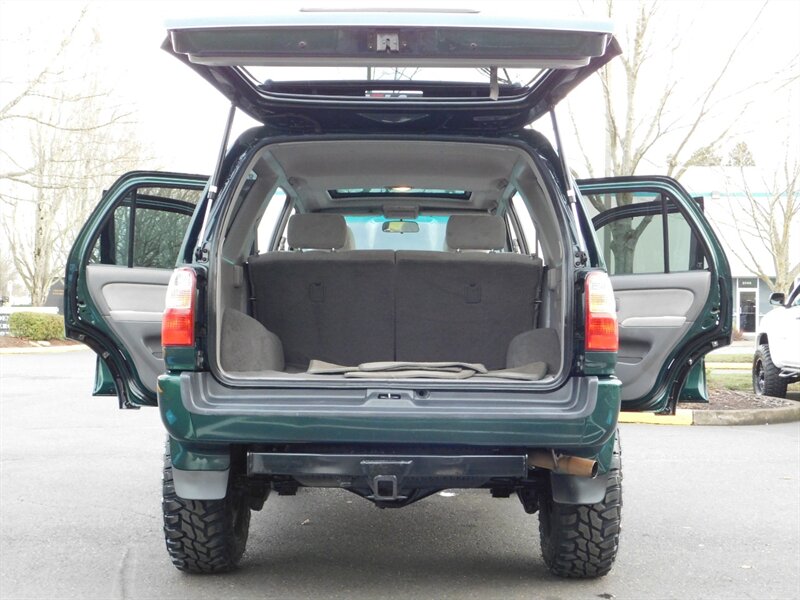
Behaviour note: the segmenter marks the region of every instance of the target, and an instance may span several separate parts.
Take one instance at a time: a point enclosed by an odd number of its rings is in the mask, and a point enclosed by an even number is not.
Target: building
[[[773,195],[766,189],[774,175],[756,167],[690,167],[680,181],[695,197],[702,197],[705,213],[725,248],[730,263],[733,279],[734,325],[744,334],[755,332],[761,317],[772,309],[769,300],[772,291],[765,281],[756,276],[756,263],[770,279],[775,277],[774,263],[770,252],[755,236],[756,226],[750,205],[750,198],[764,207]],[[794,234],[790,248],[790,264],[800,263],[800,214],[796,214],[791,225],[791,230]]]

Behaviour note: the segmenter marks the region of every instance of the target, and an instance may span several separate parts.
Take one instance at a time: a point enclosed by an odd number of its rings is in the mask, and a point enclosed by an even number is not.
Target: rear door
[[[152,172],[133,172],[123,176],[108,190],[83,227],[70,252],[66,268],[64,312],[67,336],[86,343],[99,355],[95,392],[101,395],[116,392],[122,407],[156,404],[156,378],[164,369],[160,336],[161,321],[167,285],[174,267],[183,260],[183,248],[195,209],[206,185],[207,176]]]
[[[732,287],[729,266],[723,250],[700,206],[677,181],[664,177],[619,177],[578,181],[585,209],[591,219],[601,256],[610,275],[616,298],[620,341],[616,374],[621,381],[623,410],[672,410],[680,395],[703,396],[702,357],[714,348],[730,343]]]

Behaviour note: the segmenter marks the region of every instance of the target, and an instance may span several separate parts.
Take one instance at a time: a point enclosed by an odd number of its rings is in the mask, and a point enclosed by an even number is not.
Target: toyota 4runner
[[[677,182],[661,176],[573,181],[559,138],[554,106],[577,85],[621,52],[608,24],[490,17],[477,11],[371,12],[308,10],[263,22],[227,20],[172,23],[163,47],[219,90],[232,102],[226,128],[239,110],[263,123],[229,144],[227,132],[212,177],[138,171],[124,176],[105,194],[71,250],[66,273],[65,311],[68,336],[86,343],[99,354],[95,394],[117,394],[121,408],[157,406],[168,434],[163,485],[164,528],[169,556],[181,571],[212,572],[235,568],[245,548],[250,517],[272,493],[291,496],[303,487],[341,488],[388,509],[406,506],[446,488],[483,488],[498,498],[517,496],[527,514],[538,512],[543,560],[555,574],[588,578],[609,572],[618,548],[622,476],[616,423],[620,409],[671,412],[679,396],[701,393],[703,354],[731,340],[730,273],[724,254],[698,205]]]

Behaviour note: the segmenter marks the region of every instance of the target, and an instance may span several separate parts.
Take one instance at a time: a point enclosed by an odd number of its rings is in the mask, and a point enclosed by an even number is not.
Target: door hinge
[[[587,265],[588,261],[588,256],[586,252],[582,250],[576,250],[574,254],[575,262],[575,267],[582,267]]]
[[[201,246],[198,246],[195,250],[195,259],[200,262],[207,262],[209,257],[208,242],[204,242]]]

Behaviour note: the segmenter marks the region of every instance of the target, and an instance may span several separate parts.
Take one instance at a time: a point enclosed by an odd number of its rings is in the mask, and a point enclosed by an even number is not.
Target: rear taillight
[[[179,268],[173,272],[167,290],[165,307],[162,323],[162,346],[194,346],[195,301],[196,291],[196,279],[195,272],[189,268]]]
[[[589,274],[585,282],[585,351],[601,351],[616,352],[618,348],[618,328],[616,314],[616,305],[612,286],[607,273],[597,271]]]

